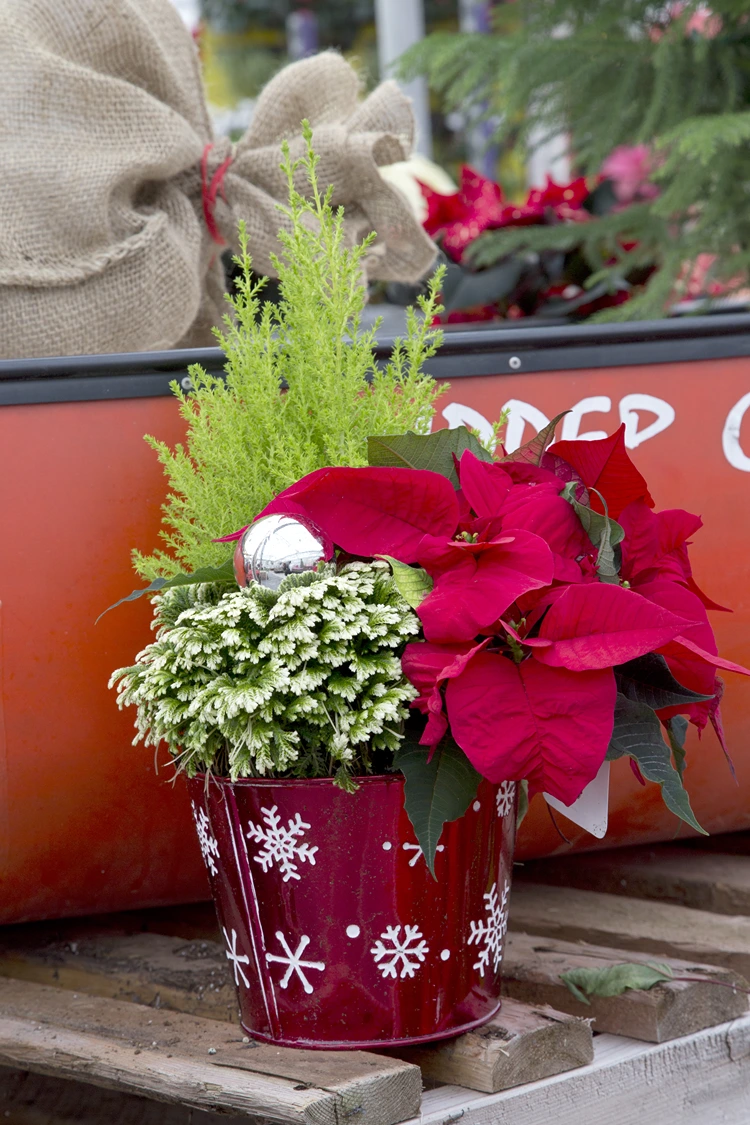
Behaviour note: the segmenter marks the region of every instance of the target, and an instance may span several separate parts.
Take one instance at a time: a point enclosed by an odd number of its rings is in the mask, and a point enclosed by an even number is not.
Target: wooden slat
[[[560,978],[560,972],[575,968],[601,969],[625,962],[648,962],[654,955],[578,944],[513,932],[507,936],[503,963],[503,992],[530,1005],[548,1004],[572,1015],[592,1018],[594,1030],[657,1043],[687,1035],[741,1016],[748,1010],[748,996],[725,985],[736,984],[747,989],[747,982],[732,972],[711,966],[665,958],[675,976],[707,976],[719,984],[675,981],[646,990],[630,990],[617,997],[592,997],[590,1007],[577,1001]]]
[[[520,868],[516,882],[536,882],[662,901],[721,914],[750,916],[750,856],[703,852],[695,848],[660,845],[648,848],[620,849],[578,856],[568,856],[526,864]]]
[[[46,928],[40,928],[38,935],[28,926],[21,935],[12,931],[0,932],[0,976],[26,980],[98,996],[140,1003],[215,1019],[236,1021],[238,1013],[236,994],[223,946],[211,941],[186,940],[154,933],[125,934],[117,933],[79,934],[74,923],[67,938],[60,933],[50,942]]]
[[[471,1098],[466,1091],[450,1085],[424,1093],[420,1119],[407,1125],[443,1125],[460,1120],[460,1125],[654,1125],[747,1125],[750,1120],[750,1017],[658,1046],[607,1035],[595,1036],[595,1060],[590,1066],[559,1076],[492,1095]]]
[[[533,1007],[508,998],[503,1000],[501,1012],[488,1024],[458,1038],[424,1048],[401,1049],[394,1053],[399,1057],[418,1064],[426,1078],[491,1093],[567,1071],[590,1063],[593,1058],[593,1037],[588,1020],[569,1016],[545,1006]]]
[[[171,1012],[158,1012],[142,1005],[86,996],[24,981],[0,980],[0,1064],[84,1082],[204,1109],[267,1118],[292,1125],[337,1125],[355,1114],[358,1125],[393,1125],[418,1112],[421,1090],[421,1071],[408,1063],[362,1052],[299,1051],[243,1042],[240,1030],[229,1024]]]
[[[581,942],[643,952],[702,964],[719,965],[750,980],[750,918],[721,915],[683,907],[563,887],[516,883],[511,896],[509,927],[513,930],[566,941]]]
[[[0,975],[121,1000],[126,1000],[215,1019],[237,1018],[235,993],[223,946],[211,941],[191,941],[155,933],[80,935],[74,940],[64,939],[64,930],[58,930],[52,942],[46,929],[41,945],[33,945],[34,932],[28,927],[23,938],[7,933],[0,945]],[[442,1081],[456,1081],[459,1066],[464,1084],[482,1090],[493,1091],[583,1064],[591,1053],[591,1032],[587,1024],[560,1015],[556,1019],[522,1010],[522,1006],[503,1013],[502,1021],[458,1041],[454,1045],[423,1049],[418,1060],[426,1076]]]
[[[219,1115],[185,1106],[153,1101],[146,1098],[63,1079],[0,1067],[0,1120],[5,1125],[241,1125],[247,1125],[247,1117]]]

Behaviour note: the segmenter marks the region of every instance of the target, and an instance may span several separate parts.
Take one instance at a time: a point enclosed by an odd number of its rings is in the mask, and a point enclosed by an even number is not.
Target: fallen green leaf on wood
[[[648,990],[658,984],[674,980],[674,974],[668,965],[656,962],[647,963],[626,963],[614,965],[604,968],[580,968],[568,970],[560,974],[560,978],[575,998],[586,1005],[590,1005],[590,997],[614,997],[622,994],[628,990]]]

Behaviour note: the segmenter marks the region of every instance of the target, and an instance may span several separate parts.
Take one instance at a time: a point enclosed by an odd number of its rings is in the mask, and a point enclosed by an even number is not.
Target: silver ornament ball
[[[265,588],[276,590],[286,575],[314,571],[319,563],[325,560],[327,555],[325,534],[311,521],[301,520],[295,516],[274,514],[262,518],[249,526],[237,543],[234,558],[234,572],[239,585],[243,587],[253,580]]]

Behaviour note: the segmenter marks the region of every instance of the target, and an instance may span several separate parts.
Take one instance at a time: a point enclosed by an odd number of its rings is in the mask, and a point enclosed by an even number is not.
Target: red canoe
[[[0,673],[0,923],[198,900],[209,896],[185,787],[171,785],[169,768],[155,775],[152,751],[132,747],[132,712],[119,713],[106,683],[113,668],[129,663],[150,637],[148,604],[122,606],[95,624],[98,613],[135,585],[129,563],[130,547],[155,548],[165,484],[155,456],[142,440],[146,432],[175,443],[183,428],[167,384],[197,358],[219,371],[222,358],[211,349],[199,355],[186,353],[0,363]],[[452,334],[433,364],[433,373],[451,382],[437,425],[486,425],[510,404],[510,442],[517,444],[559,411],[572,408],[563,436],[600,435],[625,422],[633,459],[648,480],[658,507],[682,507],[702,515],[705,525],[690,549],[697,581],[718,603],[733,606],[734,614],[712,614],[721,655],[740,664],[750,664],[750,519],[750,315],[728,315],[609,327],[486,330]],[[723,716],[738,778],[734,783],[712,731],[689,746],[687,784],[698,820],[713,833],[750,827],[750,683],[728,674]],[[522,859],[566,850],[666,840],[691,833],[663,807],[657,786],[641,787],[624,760],[614,764],[609,833],[602,843],[558,817],[568,844],[559,835],[541,798],[535,800],[522,830],[516,857]]]

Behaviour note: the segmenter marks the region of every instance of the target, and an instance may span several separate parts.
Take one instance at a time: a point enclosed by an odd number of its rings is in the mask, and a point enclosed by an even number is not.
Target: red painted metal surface
[[[147,552],[156,546],[165,485],[160,466],[142,436],[148,432],[173,444],[184,434],[175,403],[166,397],[1,408],[0,418],[0,923],[207,899],[208,886],[190,822],[189,802],[181,786],[171,786],[169,768],[155,776],[152,751],[132,746],[133,713],[118,711],[106,684],[112,669],[129,663],[151,637],[147,603],[124,605],[94,624],[100,612],[135,585],[129,554],[134,545]],[[675,411],[672,422],[631,449],[631,456],[648,481],[658,507],[682,507],[702,515],[705,526],[690,549],[697,581],[716,601],[733,607],[734,614],[711,614],[722,656],[750,665],[750,519],[750,359],[742,358],[588,370],[456,379],[438,409],[474,410],[491,422],[508,401],[548,416],[579,403],[594,412],[580,414],[580,432],[613,430],[633,407],[633,395],[650,395]],[[734,784],[712,733],[689,735],[687,784],[698,820],[712,833],[750,828],[750,683],[728,673],[723,713],[738,780]],[[613,763],[609,833],[601,843],[558,816],[559,835],[540,796],[534,799],[516,845],[519,859],[576,849],[666,840],[692,834],[664,808],[657,785],[640,786],[625,761]],[[638,431],[652,424],[655,415],[641,410]]]
[[[251,1036],[287,1046],[344,1049],[424,1042],[454,1035],[485,1023],[500,1007],[500,965],[506,925],[513,851],[515,787],[481,784],[477,798],[462,818],[446,826],[435,859],[436,880],[431,877],[403,806],[403,777],[387,775],[363,779],[356,794],[344,793],[328,779],[211,781],[199,776],[188,783],[197,829],[238,992],[243,1027]]]

